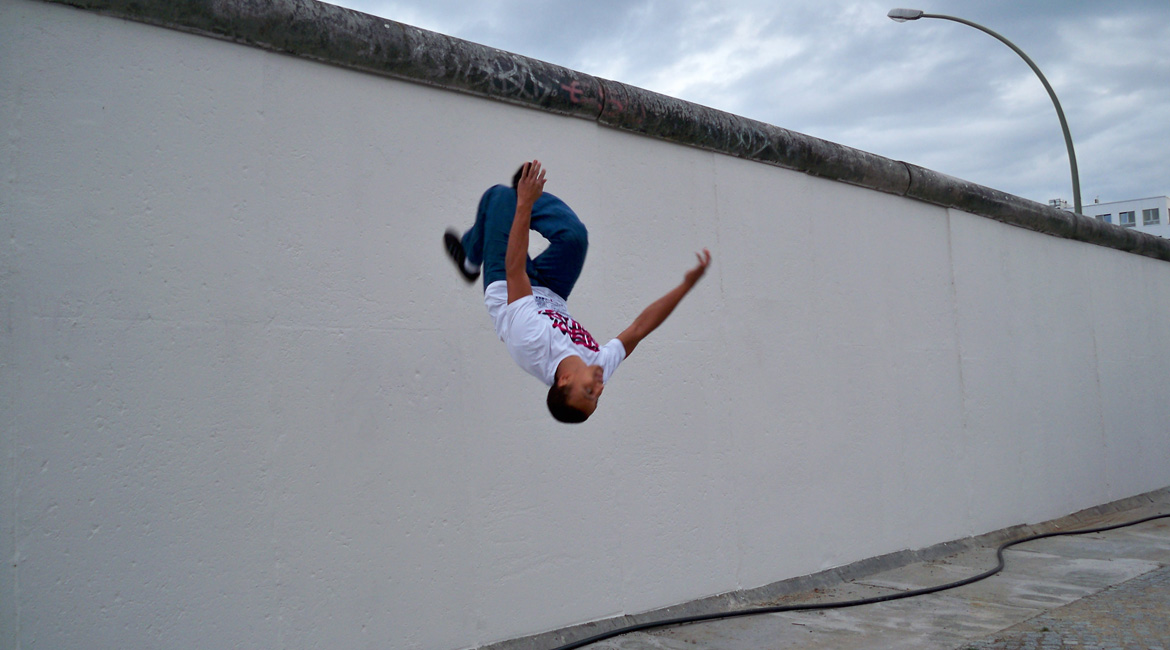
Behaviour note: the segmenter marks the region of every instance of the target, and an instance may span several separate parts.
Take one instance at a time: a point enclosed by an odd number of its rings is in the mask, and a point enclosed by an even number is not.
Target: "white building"
[[[1170,238],[1170,196],[1155,197],[1103,203],[1096,202],[1083,206],[1083,214],[1111,223],[1159,236]]]

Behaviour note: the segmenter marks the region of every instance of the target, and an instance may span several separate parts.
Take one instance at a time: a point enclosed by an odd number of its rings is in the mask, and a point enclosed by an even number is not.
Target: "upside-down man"
[[[518,365],[550,387],[546,404],[557,421],[573,423],[585,421],[595,410],[604,387],[620,363],[632,353],[642,339],[660,326],[706,271],[712,257],[705,248],[698,256],[698,264],[685,273],[682,283],[648,306],[621,334],[601,347],[569,314],[566,302],[582,270],[588,246],[587,230],[571,208],[554,195],[542,192],[547,176],[539,161],[524,164],[514,177],[512,187],[496,185],[486,191],[480,201],[474,226],[461,237],[451,229],[444,236],[445,247],[465,279],[473,283],[483,271],[485,303],[498,335]],[[537,231],[550,242],[548,248],[534,259],[528,259],[529,229]]]

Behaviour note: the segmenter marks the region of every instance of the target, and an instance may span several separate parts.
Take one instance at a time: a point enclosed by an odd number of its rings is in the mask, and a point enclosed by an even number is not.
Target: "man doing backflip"
[[[566,302],[582,270],[588,245],[586,228],[568,205],[551,194],[542,192],[547,176],[539,161],[524,164],[514,177],[512,188],[497,184],[485,192],[480,201],[474,226],[461,237],[450,229],[444,236],[445,247],[465,279],[473,283],[483,271],[485,303],[498,335],[518,365],[550,387],[546,404],[556,420],[572,423],[585,421],[594,411],[606,383],[621,362],[632,353],[641,340],[660,325],[704,274],[712,258],[706,248],[698,257],[698,264],[685,273],[683,282],[649,306],[621,333],[602,347],[569,315]],[[529,229],[535,230],[549,241],[549,247],[534,259],[528,259]]]

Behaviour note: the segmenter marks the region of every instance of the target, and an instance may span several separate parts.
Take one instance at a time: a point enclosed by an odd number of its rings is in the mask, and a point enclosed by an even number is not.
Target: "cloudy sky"
[[[1084,204],[1170,194],[1170,0],[936,0],[918,5],[915,0],[575,0],[332,0],[336,4],[660,92],[928,168],[1042,202],[1058,197],[1072,202],[1070,167],[1055,108],[1037,77],[1017,54],[990,36],[963,24],[935,19],[897,24],[885,16],[896,5],[962,17],[999,32],[1027,52],[1048,78],[1061,101],[1075,143]]]

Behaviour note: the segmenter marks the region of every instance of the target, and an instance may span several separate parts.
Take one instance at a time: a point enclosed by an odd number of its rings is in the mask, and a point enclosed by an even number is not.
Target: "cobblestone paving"
[[[963,650],[1170,650],[1170,567],[1163,567],[1060,608],[1056,609],[980,640],[959,646]]]

